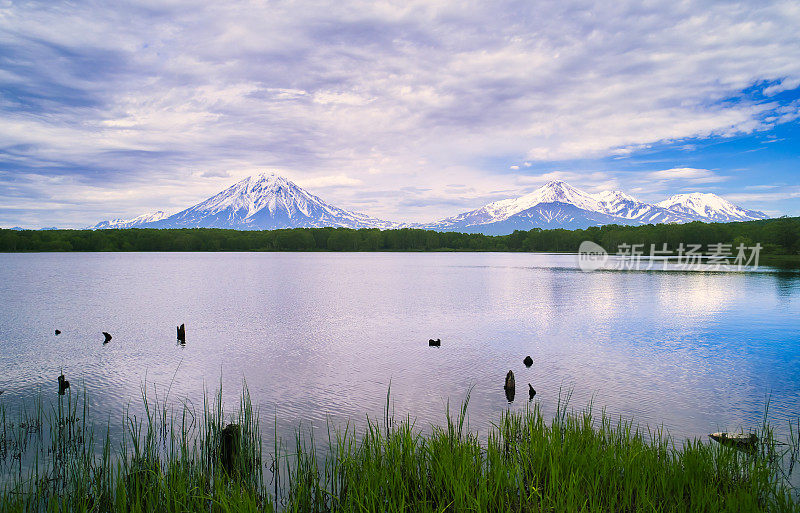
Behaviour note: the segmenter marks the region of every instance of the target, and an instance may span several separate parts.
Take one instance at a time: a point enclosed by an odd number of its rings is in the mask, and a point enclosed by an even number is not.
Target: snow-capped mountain
[[[160,210],[149,214],[143,214],[131,219],[116,219],[108,221],[102,221],[89,229],[118,229],[131,228],[158,221],[169,217],[168,213]]]
[[[717,222],[763,219],[769,217],[760,212],[744,210],[713,194],[678,195],[656,205],[642,202],[620,191],[607,191],[596,194],[589,194],[561,181],[551,181],[540,188],[519,198],[497,201],[474,210],[433,223],[417,226],[433,230],[476,232],[488,234],[507,234],[517,229],[526,230],[533,228],[560,228],[573,229],[606,224],[630,224],[682,223],[694,221]]]
[[[690,222],[695,219],[690,215],[642,202],[631,196],[621,191],[605,191],[594,195],[602,211],[610,215],[647,224],[672,223]]]
[[[680,194],[654,205],[640,201],[620,191],[607,191],[592,195],[561,181],[552,181],[532,192],[521,197],[496,201],[474,210],[428,224],[402,224],[381,220],[332,206],[283,177],[271,173],[251,176],[198,204],[172,215],[160,211],[126,220],[104,221],[95,225],[95,229],[142,227],[147,228],[172,228],[207,227],[252,230],[303,227],[391,228],[408,227],[448,231],[472,232],[496,235],[535,228],[559,228],[574,229],[607,224],[625,224],[629,225],[667,223],[740,221],[769,218],[766,214],[740,208],[718,196],[706,193]]]
[[[221,192],[195,205],[173,215],[152,221],[145,221],[132,226],[144,228],[189,228],[193,227],[237,229],[242,230],[262,230],[301,227],[335,227],[388,229],[396,224],[370,217],[364,214],[347,211],[329,204],[283,177],[270,173],[254,175],[244,179]],[[106,228],[101,223],[97,227]]]
[[[724,222],[743,221],[768,218],[769,216],[761,212],[743,209],[735,205],[721,197],[711,193],[693,193],[689,194],[678,194],[656,204],[657,206],[692,216],[696,216],[712,222]]]
[[[525,230],[537,227],[583,228],[587,226],[612,223],[614,218],[603,211],[599,201],[593,196],[573,187],[562,181],[551,181],[535,191],[521,197],[493,202],[478,209],[460,214],[437,222],[419,226],[429,229],[451,231],[478,232],[488,234],[503,234],[512,232],[516,229]]]

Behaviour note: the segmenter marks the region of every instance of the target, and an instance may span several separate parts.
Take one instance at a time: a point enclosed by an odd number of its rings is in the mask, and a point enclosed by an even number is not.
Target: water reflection
[[[458,404],[470,390],[470,428],[485,431],[504,408],[525,408],[527,383],[531,383],[546,414],[553,414],[561,391],[573,389],[572,404],[579,408],[591,402],[615,415],[632,416],[642,424],[663,425],[677,436],[697,436],[759,422],[769,393],[773,417],[782,422],[800,413],[800,350],[797,337],[800,315],[800,281],[794,273],[580,272],[573,255],[482,254],[301,254],[58,254],[0,255],[0,386],[6,406],[22,404],[40,391],[50,398],[58,392],[56,379],[63,370],[74,388],[87,391],[100,419],[119,419],[128,403],[137,409],[144,384],[160,396],[201,405],[204,391],[223,385],[225,399],[235,406],[244,379],[262,413],[264,432],[290,436],[299,423],[322,425],[328,420],[362,424],[367,414],[380,419],[390,382],[394,412],[414,416],[420,429],[443,421],[447,402]],[[521,390],[510,405],[502,389],[507,370],[512,369]],[[175,344],[175,328],[186,323],[187,345]],[[113,335],[113,342],[104,346],[98,336],[104,329]],[[528,369],[521,360],[530,353],[535,363]],[[441,339],[441,348],[429,348],[430,339]]]

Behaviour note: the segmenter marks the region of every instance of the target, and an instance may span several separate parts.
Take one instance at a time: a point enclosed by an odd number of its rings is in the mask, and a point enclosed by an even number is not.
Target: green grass
[[[382,421],[368,420],[366,429],[358,433],[350,426],[328,426],[326,440],[317,440],[299,428],[291,445],[285,446],[276,435],[266,448],[260,436],[258,416],[244,387],[238,409],[232,416],[221,409],[221,390],[197,412],[186,405],[173,412],[165,401],[151,400],[143,393],[145,417],[126,414],[120,442],[111,443],[108,427],[98,432],[91,424],[87,400],[68,393],[47,410],[41,400],[10,419],[0,397],[0,511],[276,511],[545,511],[549,512],[716,511],[800,511],[797,500],[787,482],[800,446],[797,425],[793,425],[785,446],[776,441],[766,421],[758,433],[763,443],[750,453],[698,440],[676,443],[664,431],[639,430],[631,421],[613,421],[608,414],[569,410],[564,400],[553,419],[545,420],[537,404],[520,413],[503,413],[485,437],[469,430],[466,423],[468,398],[454,417],[447,408],[445,425],[422,435],[410,418],[396,420],[387,407]],[[239,425],[234,452],[226,461],[222,455],[224,428],[231,422]]]

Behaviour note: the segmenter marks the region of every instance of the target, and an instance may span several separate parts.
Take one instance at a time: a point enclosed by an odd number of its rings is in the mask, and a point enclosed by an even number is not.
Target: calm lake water
[[[143,384],[163,396],[172,381],[170,395],[175,401],[190,400],[201,406],[204,387],[213,391],[222,378],[225,400],[235,407],[244,378],[261,413],[263,431],[271,438],[276,417],[280,436],[290,437],[299,424],[325,429],[325,420],[363,425],[366,415],[381,419],[389,383],[395,414],[415,417],[420,428],[444,422],[446,402],[459,405],[470,388],[469,427],[483,433],[505,408],[524,409],[529,381],[537,389],[536,399],[548,415],[555,411],[560,389],[573,389],[571,404],[578,409],[593,401],[595,406],[651,426],[662,425],[677,437],[703,436],[712,431],[759,425],[768,394],[771,417],[778,431],[800,414],[800,277],[797,273],[629,272],[620,271],[580,272],[575,255],[479,253],[69,253],[65,254],[0,254],[0,388],[6,391],[0,399],[11,409],[40,393],[48,400],[55,398],[60,368],[76,388],[87,391],[98,420],[120,418],[125,405],[139,406]],[[513,368],[518,385],[516,401],[509,405],[503,393],[503,378]],[[176,345],[175,325],[186,323],[187,345]],[[428,348],[428,338],[442,338],[441,348]],[[521,361],[530,354],[535,364],[527,370]],[[110,332],[114,339],[104,347],[102,331]]]

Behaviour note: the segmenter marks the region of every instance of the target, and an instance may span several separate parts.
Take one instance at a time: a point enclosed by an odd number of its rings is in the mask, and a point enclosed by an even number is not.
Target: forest
[[[575,230],[537,228],[500,236],[488,236],[482,234],[434,231],[408,228],[391,230],[334,228],[301,228],[254,231],[203,228],[179,229],[67,230],[18,230],[0,229],[0,252],[25,252],[170,251],[513,251],[536,252],[575,252],[583,240],[595,242],[611,253],[616,253],[619,246],[637,244],[676,247],[680,244],[701,244],[705,251],[708,245],[722,243],[736,246],[743,244],[749,247],[760,244],[764,255],[786,256],[792,259],[800,254],[800,217],[784,217],[750,222],[666,224],[631,226],[607,225]]]

